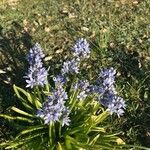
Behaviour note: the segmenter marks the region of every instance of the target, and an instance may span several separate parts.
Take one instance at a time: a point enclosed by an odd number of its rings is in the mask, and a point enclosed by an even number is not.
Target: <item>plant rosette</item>
[[[122,149],[125,144],[124,141],[115,134],[106,133],[106,129],[104,122],[109,116],[115,113],[118,117],[123,116],[126,105],[124,99],[118,96],[115,87],[115,80],[116,70],[112,67],[101,70],[97,80],[91,84],[88,80],[79,78],[81,63],[90,57],[90,47],[86,39],[80,38],[71,49],[73,54],[73,58],[64,62],[59,74],[53,78],[54,87],[48,83],[49,76],[48,75],[48,71],[43,65],[43,59],[45,56],[39,44],[37,42],[34,47],[30,49],[29,53],[27,56],[27,60],[29,64],[29,68],[25,77],[27,85],[26,88],[31,88],[25,90],[15,85],[13,87],[17,97],[20,99],[22,105],[21,108],[12,107],[11,109],[15,112],[13,115],[0,114],[0,116],[10,121],[13,120],[22,128],[18,130],[20,133],[13,139],[0,144],[0,147],[5,147],[5,149],[11,149],[15,148],[40,150],[45,149],[69,150],[82,149],[88,150],[91,149],[101,150],[108,149]]]

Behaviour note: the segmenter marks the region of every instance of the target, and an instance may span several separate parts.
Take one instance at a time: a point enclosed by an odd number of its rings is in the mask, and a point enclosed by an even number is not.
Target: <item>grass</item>
[[[26,51],[30,48],[33,43],[38,42],[41,44],[47,55],[45,61],[50,67],[51,74],[56,72],[53,68],[57,63],[59,69],[59,64],[70,54],[68,49],[78,37],[85,37],[91,43],[92,51],[92,56],[89,62],[87,62],[87,66],[89,74],[84,73],[89,78],[94,78],[100,68],[106,66],[113,66],[118,69],[118,90],[122,91],[123,95],[127,100],[128,108],[125,116],[118,121],[114,116],[110,121],[110,130],[123,131],[121,135],[126,142],[130,144],[141,145],[150,147],[149,138],[150,140],[150,121],[149,117],[150,111],[150,92],[149,85],[150,71],[149,73],[150,66],[148,62],[150,61],[149,38],[149,24],[150,20],[148,19],[150,0],[144,0],[143,1],[137,0],[72,0],[60,0],[56,1],[52,0],[17,0],[12,1],[8,0],[0,0],[0,40],[2,44],[0,46],[0,81],[2,86],[0,88],[1,112],[7,111],[7,108],[12,105],[17,103],[14,97],[11,87],[13,83],[23,86],[25,84],[22,77],[26,69],[25,57]],[[3,135],[6,128],[1,128],[2,138],[7,136]]]

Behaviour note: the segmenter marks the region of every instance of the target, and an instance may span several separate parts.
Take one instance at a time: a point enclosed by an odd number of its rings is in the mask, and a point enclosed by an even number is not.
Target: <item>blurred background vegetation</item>
[[[149,13],[150,11],[150,0],[0,0],[0,113],[9,113],[9,107],[13,105],[19,105],[12,89],[12,85],[15,84],[21,87],[25,86],[24,76],[27,69],[27,64],[25,58],[27,52],[35,42],[40,43],[46,54],[45,62],[48,68],[50,66],[50,75],[56,74],[57,70],[53,68],[59,68],[65,58],[66,60],[70,53],[70,48],[76,39],[80,37],[84,37],[90,42],[92,51],[92,56],[84,65],[83,73],[88,79],[93,80],[99,72],[100,68],[110,66],[117,68],[117,86],[118,90],[126,100],[127,108],[125,115],[118,120],[114,115],[111,119],[107,120],[107,125],[109,121],[108,131],[112,132],[114,131],[121,132],[120,135],[128,144],[139,145],[150,147],[150,63],[150,37],[149,39],[150,25]],[[11,138],[10,136],[14,131],[13,125],[11,122],[11,126],[3,120],[0,120],[1,125],[0,130],[0,137],[1,141]]]

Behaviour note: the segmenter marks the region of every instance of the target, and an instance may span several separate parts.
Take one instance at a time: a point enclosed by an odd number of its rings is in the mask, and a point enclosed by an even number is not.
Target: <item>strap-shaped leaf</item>
[[[26,144],[30,141],[31,143],[31,140],[37,137],[41,137],[41,135],[45,135],[43,134],[48,133],[46,131],[41,133],[30,135],[32,136],[27,136],[27,137],[22,139],[16,140],[7,144],[10,145],[5,148],[6,149],[10,149],[17,148],[19,146]]]
[[[48,127],[44,125],[36,125],[38,126],[33,126],[24,130],[20,132],[16,138],[16,139],[19,138],[19,137],[32,132],[35,131],[40,130],[40,133],[42,133],[41,129],[42,131],[42,129],[46,129]]]
[[[31,123],[33,123],[33,121],[27,118],[23,117],[17,117],[19,116],[16,117],[3,114],[0,114],[0,117],[10,120],[16,120],[23,121]]]
[[[36,98],[33,98],[34,102],[33,100],[34,105],[37,109],[42,107],[42,105],[40,101]]]
[[[79,133],[84,130],[84,126],[83,125],[81,126],[75,127],[67,131],[66,131],[65,135],[66,135],[69,134],[67,135],[72,134]]]
[[[27,110],[33,111],[34,109],[32,106],[28,105],[26,101],[22,101],[22,103],[25,107],[26,109],[27,107]]]
[[[66,136],[66,140],[67,140],[71,141],[69,142],[72,143],[73,147],[80,149],[82,148],[85,149],[90,149],[88,150],[93,149],[95,148],[90,145],[86,143],[82,143],[78,141],[74,138],[68,135]],[[73,148],[72,147],[72,149],[73,149]]]
[[[58,142],[57,146],[57,150],[64,150],[63,146]]]
[[[36,117],[26,112],[15,107],[12,107],[11,109],[16,112],[22,115],[34,118]]]
[[[142,146],[131,145],[127,144],[122,144],[124,145],[117,146],[115,147],[119,149],[120,147],[120,150],[125,149],[123,150],[134,149],[146,150],[150,150],[149,148]]]
[[[96,132],[101,132],[105,133],[106,132],[104,128],[100,127],[94,127],[90,130]]]
[[[105,119],[108,117],[109,113],[106,111],[104,111],[104,112],[97,116],[93,116],[95,117],[93,122],[94,124],[92,125],[96,125],[100,123]]]
[[[100,134],[96,135],[93,139],[94,140],[91,140],[89,144],[92,146],[96,143],[100,136]]]
[[[6,147],[5,149],[10,149],[15,148],[20,145],[24,144],[26,142],[21,141],[23,142],[19,141],[17,142],[11,143],[11,145]]]
[[[42,105],[38,99],[34,97],[34,96],[23,89],[15,85],[13,85],[14,90],[18,98],[22,99],[24,102],[25,100],[21,95],[20,93],[24,94],[27,98],[28,102],[30,103],[37,108],[40,108]]]
[[[13,85],[14,90],[18,98],[23,99],[24,101],[24,99],[20,94],[20,92],[24,94],[27,98],[28,101],[32,104],[33,104],[33,101],[31,95],[23,89],[15,85]]]

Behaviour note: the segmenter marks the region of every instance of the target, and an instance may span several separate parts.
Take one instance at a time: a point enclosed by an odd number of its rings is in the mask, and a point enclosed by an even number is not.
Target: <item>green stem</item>
[[[40,91],[38,86],[36,86],[36,90],[38,95],[39,100],[42,102],[42,99]]]
[[[46,88],[45,86],[47,92],[50,92],[50,88],[47,80]]]
[[[59,138],[61,138],[61,122],[59,125]]]
[[[70,110],[71,112],[77,102],[76,97],[77,99],[78,90],[76,90],[73,94],[73,95],[70,101],[71,107],[70,106]]]
[[[52,127],[52,122],[50,122],[49,125],[49,141],[50,147],[52,147],[53,141],[52,131],[53,125]]]

